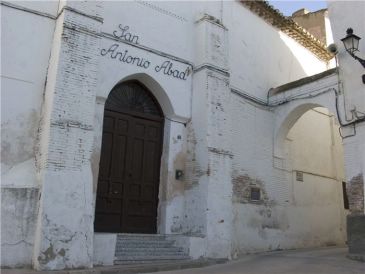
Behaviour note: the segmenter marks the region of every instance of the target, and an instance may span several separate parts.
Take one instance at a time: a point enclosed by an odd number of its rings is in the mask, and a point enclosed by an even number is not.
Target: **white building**
[[[247,252],[344,244],[346,239],[346,213],[343,200],[343,182],[348,182],[351,214],[364,224],[364,211],[365,129],[364,125],[365,97],[361,66],[345,52],[340,42],[349,26],[357,35],[365,37],[365,25],[352,12],[361,14],[365,7],[364,2],[345,3],[335,2],[329,4],[329,18],[324,19],[327,32],[327,43],[331,43],[331,28],[338,47],[339,69],[334,69],[333,57],[317,39],[263,1],[169,2],[152,2],[138,0],[127,2],[91,1],[1,2],[2,16],[2,203],[1,224],[2,266],[10,267],[31,266],[38,269],[88,268],[98,264],[113,264],[118,237],[130,237],[126,233],[167,235],[192,258],[233,258]],[[358,255],[365,252],[356,237],[351,240],[360,244],[352,251]],[[363,42],[358,49],[364,54],[365,47]]]

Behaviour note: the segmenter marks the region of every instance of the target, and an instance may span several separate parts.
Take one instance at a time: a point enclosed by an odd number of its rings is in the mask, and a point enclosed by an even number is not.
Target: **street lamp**
[[[359,61],[361,65],[365,68],[365,60],[355,55],[354,52],[358,51],[359,41],[361,38],[354,34],[353,35],[353,30],[352,28],[348,28],[346,32],[346,37],[340,40],[342,41],[347,52],[355,59]],[[365,85],[365,74],[363,75],[362,76],[362,80]]]
[[[365,69],[365,60],[362,59],[355,55],[354,52],[358,51],[359,41],[361,38],[354,34],[353,35],[353,30],[352,28],[348,28],[346,32],[347,34],[345,38],[341,39],[347,52],[355,59],[359,61]]]
[[[352,28],[348,28],[346,32],[347,34],[345,38],[341,39],[344,45],[346,50],[350,55],[354,55],[354,52],[358,51],[359,41],[361,38],[354,34],[353,35],[353,30]]]

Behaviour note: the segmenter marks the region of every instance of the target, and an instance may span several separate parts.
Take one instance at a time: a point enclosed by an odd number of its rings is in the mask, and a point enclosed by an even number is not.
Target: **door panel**
[[[99,173],[98,187],[96,203],[95,218],[95,231],[106,232],[118,232],[122,224],[123,201],[124,187],[126,180],[125,172],[126,166],[126,160],[128,153],[128,144],[129,128],[131,123],[131,119],[127,115],[123,115],[105,110],[103,128],[103,135]]]
[[[154,134],[154,140],[151,140],[150,132],[161,132],[162,128],[162,123],[134,117],[134,127],[133,152],[131,160],[132,165],[131,170],[131,179],[130,192],[125,194],[125,206],[126,212],[125,221],[126,225],[125,232],[156,233],[157,204],[158,196],[159,175],[161,151],[161,134]]]
[[[143,118],[111,111],[105,110],[102,145],[95,216],[95,231],[106,232],[151,233],[156,233],[156,225],[158,198],[159,176],[161,154],[163,121],[155,121]]]

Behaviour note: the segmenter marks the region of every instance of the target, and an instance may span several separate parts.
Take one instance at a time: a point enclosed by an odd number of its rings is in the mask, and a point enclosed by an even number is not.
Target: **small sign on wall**
[[[303,172],[299,171],[296,171],[296,181],[298,181],[303,182],[304,180],[303,176]]]
[[[250,200],[253,201],[260,201],[261,199],[261,192],[260,188],[255,187],[251,187],[250,190]]]

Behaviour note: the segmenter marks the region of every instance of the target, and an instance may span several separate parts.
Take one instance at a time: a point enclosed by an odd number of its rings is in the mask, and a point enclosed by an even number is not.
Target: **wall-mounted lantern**
[[[355,59],[359,61],[364,68],[365,68],[365,60],[363,59],[362,59],[354,54],[357,50],[358,51],[359,42],[361,38],[354,34],[353,35],[353,30],[352,28],[348,28],[346,32],[347,34],[345,38],[341,39],[347,52]],[[362,80],[365,85],[365,75],[362,75]]]
[[[353,56],[354,54],[354,52],[358,51],[359,41],[361,38],[354,34],[353,35],[353,30],[352,28],[348,28],[346,32],[347,34],[345,38],[341,39],[344,45],[346,50],[349,54]]]

